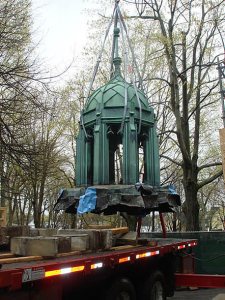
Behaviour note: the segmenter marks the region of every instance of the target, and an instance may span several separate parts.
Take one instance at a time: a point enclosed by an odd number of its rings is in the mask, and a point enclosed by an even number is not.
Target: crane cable
[[[132,57],[134,63],[138,74],[139,80],[139,82],[142,88],[142,83],[140,74],[139,70],[135,57],[134,51],[131,44],[128,34],[127,28],[125,23],[121,12],[119,6],[117,6],[118,19],[119,19],[121,30],[123,45],[125,45],[124,40],[123,27],[126,34],[127,39],[129,47],[131,51]],[[139,122],[138,133],[139,135],[141,131],[142,115],[142,109],[140,100],[135,82],[134,77],[133,79],[133,75],[131,72],[131,80],[134,87],[136,97],[138,102],[139,110]],[[124,113],[122,122],[121,127],[119,131],[122,131],[123,129],[126,114],[127,106],[127,101],[126,97],[125,97],[125,102]],[[126,74],[126,66],[125,64],[124,70],[124,74]],[[127,62],[127,53],[125,50],[126,58],[126,64]],[[127,89],[126,84],[125,82],[125,91],[128,90]],[[127,93],[125,92],[125,95],[126,96],[127,96]]]
[[[123,50],[124,60],[124,103],[124,109],[123,116],[120,128],[118,131],[118,133],[121,132],[123,132],[126,115],[127,111],[128,101],[128,85],[126,81],[127,75],[127,67],[128,55],[125,44],[124,32],[123,25],[121,20],[121,16],[119,14],[119,8],[117,5],[117,14],[120,25],[121,31],[122,41],[124,52]]]
[[[87,98],[87,106],[88,104],[88,100],[93,84],[99,67],[101,60],[104,49],[105,43],[109,33],[109,31],[113,22],[115,13],[117,9],[119,1],[116,1],[112,16],[107,28],[104,39],[102,45],[101,50],[98,57],[96,65],[95,65],[91,81],[88,88],[87,95],[86,100]],[[84,124],[83,118],[83,114],[81,114],[81,125],[84,132],[86,138],[88,138],[88,137]]]
[[[124,39],[125,41],[123,30],[123,28],[127,39],[129,48],[130,48],[132,57],[135,67],[137,71],[139,82],[141,89],[143,89],[142,84],[140,73],[133,49],[129,38],[127,28],[118,4],[119,4],[119,0],[115,0],[115,4],[112,16],[108,25],[102,45],[101,50],[98,57],[96,65],[95,65],[91,81],[89,85],[86,100],[87,98],[87,106],[88,104],[88,99],[99,67],[104,49],[105,43],[107,38],[114,19],[115,14],[116,12],[120,25],[121,31],[123,44],[125,50],[125,44]],[[137,89],[133,75],[131,75],[131,80],[135,90],[135,93],[137,98],[139,109],[139,126],[138,133],[141,133],[142,111],[141,104]],[[121,126],[118,132],[119,132],[123,131],[124,125],[127,109],[127,88],[126,79],[125,82],[125,93],[124,95],[125,99],[125,103],[123,117],[122,121]],[[124,74],[125,80],[127,75],[126,70],[126,66],[128,58],[127,57],[127,51],[124,51]],[[81,125],[84,132],[86,138],[89,138],[88,137],[84,124],[83,118],[83,114],[81,114]]]
[[[140,88],[143,89],[141,77],[139,69],[135,56],[133,48],[129,37],[127,28],[124,20],[120,9],[118,5],[118,10],[119,16],[123,25],[126,35],[129,47],[131,51],[132,57],[135,67],[137,71],[139,83],[140,84]]]

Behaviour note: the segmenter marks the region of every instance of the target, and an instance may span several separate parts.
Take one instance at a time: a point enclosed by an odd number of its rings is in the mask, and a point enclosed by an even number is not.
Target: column
[[[106,124],[102,123],[98,124],[96,124],[94,128],[94,155],[93,160],[94,160],[93,164],[94,174],[93,183],[94,185],[103,184],[109,184],[109,148],[107,136],[107,128]]]
[[[158,141],[157,137],[155,127],[150,127],[148,131],[148,138],[145,140],[144,145],[144,157],[145,171],[144,182],[151,185],[155,186],[159,186],[160,184],[160,177],[159,156]]]
[[[137,139],[137,134],[136,125],[131,123],[132,122],[125,122],[124,126],[123,139],[123,184],[135,184],[138,180],[138,158]]]

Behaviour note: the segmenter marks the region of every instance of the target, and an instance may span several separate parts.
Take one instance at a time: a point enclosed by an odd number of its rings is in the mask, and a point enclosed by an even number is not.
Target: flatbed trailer
[[[127,245],[114,247],[107,251],[102,251],[91,253],[76,254],[72,253],[65,254],[60,257],[53,258],[31,257],[6,258],[8,254],[0,254],[0,262],[1,266],[0,275],[0,299],[3,300],[21,299],[26,300],[52,299],[56,300],[69,299],[129,299],[166,299],[167,296],[172,296],[175,288],[175,273],[178,272],[194,273],[194,267],[192,255],[186,255],[186,253],[192,254],[192,248],[197,245],[197,240],[182,240],[162,238],[150,241],[151,246],[135,246]]]

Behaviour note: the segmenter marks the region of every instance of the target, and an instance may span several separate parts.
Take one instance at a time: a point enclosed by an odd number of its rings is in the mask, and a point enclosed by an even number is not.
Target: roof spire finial
[[[114,48],[114,57],[113,59],[114,69],[115,67],[114,72],[114,76],[121,75],[120,64],[121,66],[121,58],[119,57],[118,42],[119,34],[120,30],[117,26],[114,30],[114,39],[115,43]]]

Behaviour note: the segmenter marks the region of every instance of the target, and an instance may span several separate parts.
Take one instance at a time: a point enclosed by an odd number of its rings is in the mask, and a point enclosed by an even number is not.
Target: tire
[[[119,278],[121,279],[116,279],[110,286],[103,298],[105,300],[136,300],[136,294],[135,289],[133,285],[129,279],[125,278]]]
[[[166,294],[165,281],[163,273],[159,271],[157,271],[150,275],[150,276],[144,283],[142,293],[142,300],[166,300]]]

